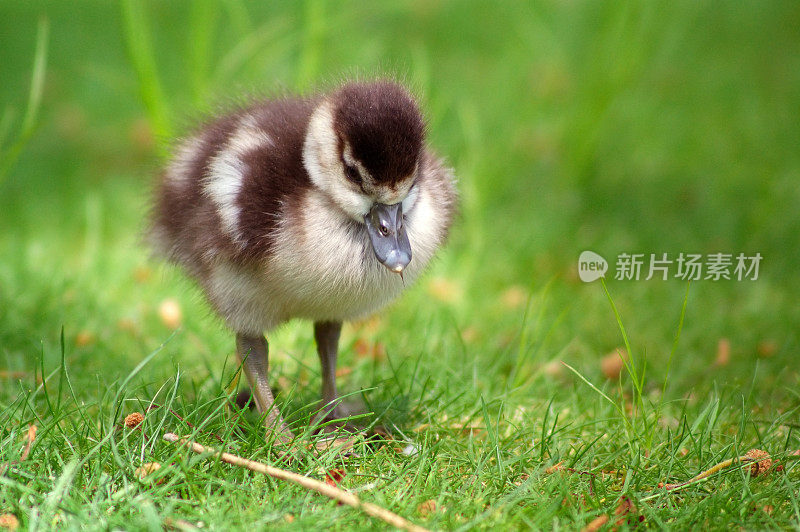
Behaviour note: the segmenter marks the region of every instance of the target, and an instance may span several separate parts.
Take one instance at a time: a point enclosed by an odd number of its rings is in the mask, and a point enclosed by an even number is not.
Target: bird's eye
[[[345,163],[344,167],[346,176],[349,180],[359,185],[361,181],[361,177],[357,169],[353,166],[349,164]]]

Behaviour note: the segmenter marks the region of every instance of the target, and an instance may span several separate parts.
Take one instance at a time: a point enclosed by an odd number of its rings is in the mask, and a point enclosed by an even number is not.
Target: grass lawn
[[[153,259],[140,239],[147,215],[150,188],[170,143],[196,119],[246,95],[329,87],[345,77],[387,74],[403,80],[419,95],[429,121],[429,140],[457,171],[462,209],[448,245],[425,277],[381,314],[343,328],[338,386],[370,412],[360,423],[387,429],[385,441],[358,444],[356,457],[298,449],[287,469],[314,478],[337,477],[338,486],[428,529],[700,528],[797,529],[800,523],[800,419],[800,106],[800,12],[795,3],[641,2],[274,2],[261,7],[240,1],[125,2],[0,2],[0,527],[28,529],[387,529],[381,521],[292,484],[194,453],[161,439],[167,431],[261,462],[281,465],[256,416],[228,406],[236,390],[234,340],[182,273]],[[271,334],[271,377],[281,406],[303,440],[321,379],[310,324],[296,321]],[[650,254],[761,255],[758,278],[685,281],[674,276],[646,280]],[[605,283],[579,281],[578,256],[590,249],[609,261]],[[645,264],[640,280],[615,279],[618,256],[643,253]],[[756,475],[736,458],[755,448],[770,453],[774,466]],[[705,479],[675,487],[714,465],[734,461]],[[126,415],[147,413],[139,429],[124,428]],[[137,469],[154,461],[162,467],[143,479]],[[38,427],[32,445],[25,450],[29,425]]]

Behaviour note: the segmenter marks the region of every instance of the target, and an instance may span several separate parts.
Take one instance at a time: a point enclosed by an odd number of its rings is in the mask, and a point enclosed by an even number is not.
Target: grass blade
[[[206,0],[198,0],[191,3],[189,27],[188,57],[193,96],[196,105],[200,106],[203,102],[208,88],[210,60],[216,27],[217,16],[216,3]]]
[[[172,137],[172,129],[169,110],[158,76],[152,40],[148,26],[143,4],[134,0],[123,0],[121,4],[123,24],[123,32],[128,55],[136,73],[139,85],[139,92],[151,123],[156,135],[163,139]]]
[[[302,50],[297,72],[297,87],[303,88],[309,85],[317,76],[320,70],[321,54],[326,26],[324,3],[320,0],[307,0],[305,5]]]
[[[39,110],[41,104],[46,72],[49,34],[49,20],[43,17],[39,20],[31,79],[31,81],[25,113],[20,131],[16,139],[7,150],[2,148],[2,143],[0,143],[0,183],[4,180],[25,146],[35,132]],[[10,126],[12,111],[5,110],[0,128],[0,140],[5,137]]]

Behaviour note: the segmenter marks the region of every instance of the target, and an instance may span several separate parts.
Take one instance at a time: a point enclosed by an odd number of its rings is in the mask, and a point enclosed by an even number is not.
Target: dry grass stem
[[[594,532],[602,528],[609,520],[609,515],[601,515],[593,520],[583,528],[581,532]]]
[[[762,450],[756,449],[751,449],[743,456],[736,458],[725,460],[704,471],[692,478],[683,482],[671,484],[665,484],[658,487],[663,487],[668,490],[677,489],[689,485],[706,478],[733,465],[741,463],[752,463],[749,469],[752,476],[758,476],[766,473],[772,467],[772,461],[769,454]]]
[[[36,437],[37,427],[36,425],[29,425],[27,433],[25,437],[25,446],[22,451],[18,460],[14,460],[0,465],[0,476],[5,473],[9,466],[26,460],[29,455],[32,445]]]
[[[218,456],[224,462],[268,475],[274,478],[285,480],[296,484],[363,511],[369,515],[376,517],[395,527],[405,530],[417,532],[423,532],[427,529],[414,524],[394,513],[371,503],[363,502],[355,495],[339,488],[308,477],[259,462],[243,458],[229,453],[221,452],[170,433],[164,435],[164,440],[185,445],[198,454],[211,453]]]

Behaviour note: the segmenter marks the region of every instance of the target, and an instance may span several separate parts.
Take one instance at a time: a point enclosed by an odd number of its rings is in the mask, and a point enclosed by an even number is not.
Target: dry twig
[[[618,505],[614,512],[613,517],[616,520],[611,530],[615,531],[626,522],[630,513],[636,512],[636,508],[628,498],[623,496],[618,501]],[[613,518],[607,514],[603,514],[594,519],[583,528],[581,532],[596,532],[608,523]],[[640,523],[643,519],[640,515],[639,519]]]
[[[26,444],[22,452],[19,460],[20,462],[26,460],[30,452],[31,448],[36,436],[37,429],[37,425],[29,425],[26,437]]]
[[[239,456],[209,448],[171,433],[164,434],[165,440],[186,445],[193,451],[199,454],[208,452],[218,456],[224,462],[268,475],[274,478],[286,480],[363,511],[369,515],[376,517],[397,528],[414,532],[426,532],[427,529],[414,524],[394,513],[371,503],[363,502],[355,495],[339,488],[311,478],[259,462],[243,458]]]
[[[604,514],[599,516],[593,520],[583,528],[581,532],[593,532],[597,531],[605,525],[609,520],[609,516]]]
[[[772,461],[769,454],[762,450],[756,449],[751,449],[744,455],[740,457],[725,460],[704,471],[692,478],[686,481],[672,484],[660,484],[659,487],[663,487],[667,490],[672,490],[683,487],[697,482],[733,465],[751,463],[749,469],[752,476],[758,476],[766,473],[772,466]]]

